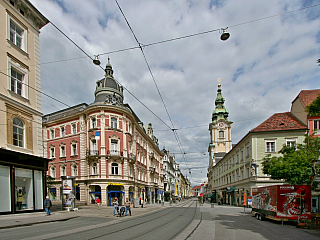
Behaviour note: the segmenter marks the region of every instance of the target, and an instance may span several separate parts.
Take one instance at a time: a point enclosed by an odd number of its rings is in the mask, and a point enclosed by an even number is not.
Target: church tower
[[[209,125],[210,137],[210,141],[208,150],[209,154],[209,168],[215,166],[225,155],[227,153],[232,149],[231,132],[231,126],[232,122],[228,120],[229,113],[224,105],[225,100],[222,95],[221,82],[221,78],[218,78],[218,85],[217,96],[215,102],[215,109],[212,114],[212,121]]]

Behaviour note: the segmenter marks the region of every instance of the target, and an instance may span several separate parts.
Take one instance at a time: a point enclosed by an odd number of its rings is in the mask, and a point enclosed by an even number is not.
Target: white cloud
[[[165,1],[161,0],[143,1],[130,1],[118,0],[132,28],[141,44],[146,44],[206,31],[227,27],[232,37],[224,42],[220,41],[218,31],[175,41],[150,46],[143,48],[158,86],[174,124],[187,155],[188,166],[206,166],[208,162],[207,150],[209,142],[209,125],[216,95],[218,77],[222,77],[222,94],[226,101],[225,105],[229,112],[229,120],[233,121],[232,134],[233,143],[237,143],[248,131],[276,112],[290,111],[291,100],[303,89],[312,89],[319,88],[320,69],[315,62],[319,57],[319,29],[320,24],[319,11],[320,6],[270,18],[267,17],[308,6],[305,1],[292,0],[248,1]],[[76,1],[31,0],[34,6],[91,56],[116,50],[137,46],[137,45],[114,0]],[[41,62],[58,62],[41,65],[42,91],[71,106],[84,102],[92,103],[94,99],[95,82],[103,77],[104,72],[96,66],[77,48],[52,26],[49,24],[41,30]],[[111,58],[115,78],[171,127],[171,124],[140,50],[135,49],[117,53],[101,55],[100,59],[104,67],[107,62],[107,56]],[[152,122],[161,147],[165,146],[171,152],[179,152],[178,144],[173,134],[166,126],[129,94],[125,91],[125,99],[145,124]],[[66,107],[43,96],[43,113],[49,113]],[[206,169],[192,171],[192,180],[195,184],[206,180]],[[185,160],[177,155],[177,160],[185,167]],[[79,58],[75,60],[63,61],[60,60]],[[259,21],[252,20],[267,18]]]

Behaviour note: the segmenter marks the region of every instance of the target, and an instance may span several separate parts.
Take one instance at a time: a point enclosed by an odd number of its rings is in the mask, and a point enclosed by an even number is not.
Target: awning
[[[208,197],[208,198],[212,198],[216,193],[214,192],[209,196]]]

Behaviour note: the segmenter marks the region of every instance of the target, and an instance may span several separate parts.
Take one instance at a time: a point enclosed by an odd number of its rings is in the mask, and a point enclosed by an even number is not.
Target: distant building
[[[43,131],[45,156],[51,159],[49,167],[49,174],[54,180],[49,190],[51,199],[60,201],[62,197],[60,193],[61,183],[61,176],[74,176],[76,183],[76,201],[81,204],[94,204],[97,197],[101,199],[102,204],[110,206],[116,196],[122,205],[127,197],[132,201],[135,198],[147,199],[148,204],[163,199],[164,181],[162,172],[163,164],[163,155],[158,146],[158,139],[154,136],[151,123],[145,126],[128,104],[123,104],[123,88],[114,80],[112,67],[109,61],[105,69],[105,77],[96,82],[95,99],[93,103],[89,104],[83,103],[76,106],[43,116]]]
[[[0,0],[0,28],[2,32],[0,47],[0,70],[1,68],[0,80],[2,84],[0,91],[0,117],[2,120],[0,127],[1,136],[0,139],[0,209],[0,214],[7,213],[15,213],[23,211],[27,212],[34,211],[43,211],[43,201],[45,197],[46,172],[49,160],[43,157],[42,131],[41,122],[42,117],[41,102],[40,54],[39,37],[40,29],[49,22],[28,0]]]

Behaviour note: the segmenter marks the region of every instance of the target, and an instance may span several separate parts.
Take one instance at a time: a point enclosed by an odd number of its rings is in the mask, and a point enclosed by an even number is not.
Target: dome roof
[[[102,79],[96,82],[95,98],[95,102],[109,102],[113,103],[117,102],[119,104],[123,104],[123,90],[122,86],[120,86],[114,78],[113,75],[113,71],[112,67],[110,63],[110,59],[108,57],[108,62],[105,69],[105,77]]]

